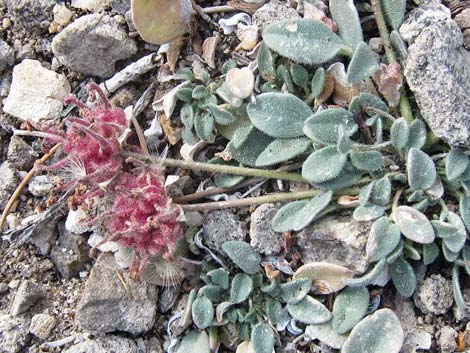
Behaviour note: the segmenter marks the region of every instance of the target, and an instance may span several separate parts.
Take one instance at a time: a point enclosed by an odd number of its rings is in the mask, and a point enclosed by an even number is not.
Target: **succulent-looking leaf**
[[[453,212],[448,212],[447,217],[447,221],[455,227],[457,231],[450,237],[443,239],[444,243],[448,249],[454,252],[459,252],[463,247],[465,243],[467,236],[464,225],[462,219],[458,215]]]
[[[282,162],[287,161],[292,159],[300,154],[304,153],[311,145],[310,139],[304,138],[293,138],[291,139],[277,139],[272,142],[268,146],[258,157],[256,161],[256,166],[265,166],[277,164]]]
[[[357,130],[357,124],[353,121],[353,116],[349,111],[342,109],[328,109],[316,113],[307,120],[303,129],[303,132],[310,138],[319,143],[326,144],[336,144],[338,140],[338,129],[341,124],[345,127],[344,132],[346,136],[352,136]]]
[[[203,296],[209,299],[211,302],[216,303],[220,302],[225,294],[225,290],[221,287],[216,285],[204,285],[199,291],[199,296]]]
[[[321,67],[316,70],[314,75],[312,79],[311,86],[312,95],[316,98],[320,96],[322,94],[324,87],[325,83],[326,75],[324,68]]]
[[[394,147],[395,147],[400,150],[406,147],[408,142],[409,136],[409,127],[406,120],[404,118],[400,118],[396,120],[395,120],[391,127],[390,134],[391,141]]]
[[[370,262],[374,262],[378,261],[388,256],[397,246],[400,240],[401,233],[399,227],[386,217],[382,217],[375,221],[371,228],[366,246],[366,252]]]
[[[329,191],[323,192],[316,196],[306,204],[303,208],[298,211],[295,223],[293,229],[295,231],[299,231],[310,225],[311,223],[319,217],[321,213],[328,205],[332,199],[333,193],[330,189]]]
[[[258,157],[267,147],[273,140],[273,139],[256,128],[252,128],[243,139],[244,140],[240,145],[236,146],[237,142],[235,138],[227,144],[226,151],[233,158],[239,162],[244,164],[248,166],[254,167]]]
[[[416,288],[416,277],[414,271],[412,267],[403,257],[399,257],[396,261],[392,263],[389,267],[393,283],[398,292],[404,297],[408,298],[408,297],[412,296]]]
[[[407,145],[406,147],[409,148],[413,148],[421,149],[425,144],[427,136],[427,133],[425,125],[423,121],[418,119],[415,119],[409,126],[409,133]]]
[[[274,58],[272,53],[266,45],[264,41],[262,41],[258,53],[257,60],[258,66],[258,70],[262,78],[267,81],[274,81],[276,78],[276,73],[274,65]]]
[[[459,255],[459,252],[454,252],[449,249],[445,244],[446,243],[442,243],[442,250],[444,257],[445,258],[447,262],[455,262]]]
[[[293,230],[297,223],[296,222],[297,216],[299,211],[306,206],[309,202],[305,200],[301,200],[299,201],[295,201],[287,204],[278,210],[272,221],[272,229],[276,232],[285,232]]]
[[[343,41],[333,32],[321,23],[317,21],[309,19],[290,19],[268,25],[263,32],[263,40],[269,48],[290,59],[297,63],[314,65],[326,62],[338,54],[344,46]]]
[[[411,148],[408,153],[407,164],[408,180],[411,190],[425,190],[430,188],[434,183],[436,179],[437,175],[436,169],[433,161],[427,154],[416,148]]]
[[[265,312],[268,318],[272,325],[276,325],[281,321],[282,313],[282,306],[280,302],[276,300],[270,298],[269,297],[265,303]]]
[[[210,348],[209,337],[205,331],[198,332],[192,331],[186,335],[181,342],[178,348],[177,353],[185,353],[189,352],[196,353],[210,353]]]
[[[299,302],[295,304],[287,304],[287,308],[290,315],[295,319],[303,323],[308,324],[319,324],[324,323],[331,320],[332,315],[330,311],[321,303],[315,299],[309,296],[307,296]]]
[[[312,281],[307,278],[298,278],[286,283],[280,284],[281,296],[284,302],[293,304],[297,303],[303,299],[307,294],[310,290],[312,285]]]
[[[373,203],[380,206],[386,206],[390,203],[391,193],[392,189],[390,180],[387,175],[374,183],[370,200]]]
[[[253,281],[249,275],[243,273],[239,273],[234,276],[232,281],[230,294],[230,298],[231,302],[238,304],[246,300],[249,296],[253,289]]]
[[[325,262],[312,262],[304,265],[297,269],[293,277],[294,279],[303,278],[308,278],[312,280],[314,292],[316,294],[330,294],[339,291],[345,287],[345,281],[352,278],[354,276],[354,272],[342,266]]]
[[[240,268],[245,272],[249,274],[253,274],[257,273],[260,269],[261,258],[259,254],[247,243],[242,241],[238,241],[237,240],[225,242],[222,246],[223,250],[224,250],[229,258]]]
[[[406,0],[380,0],[379,2],[384,14],[385,18],[387,22],[393,29],[398,30],[398,29],[403,21],[405,15],[406,9]]]
[[[204,329],[209,327],[214,317],[214,310],[212,302],[207,298],[202,296],[195,299],[192,305],[192,316],[194,324],[200,329]]]
[[[143,40],[153,44],[164,44],[170,42],[188,31],[192,13],[192,6],[190,0],[175,0],[170,3],[164,0],[131,0],[132,21]]]
[[[423,260],[423,264],[427,266],[428,265],[434,262],[437,258],[439,254],[439,247],[434,243],[430,243],[432,244],[424,244],[423,247],[423,255],[422,253]]]
[[[353,84],[365,80],[374,74],[380,67],[377,59],[377,55],[366,43],[362,42],[356,47],[348,68],[347,75],[347,81]]]
[[[340,349],[347,337],[346,335],[340,335],[336,333],[332,326],[332,320],[322,324],[312,325],[308,325],[305,331],[305,335],[311,340],[317,339],[324,344],[332,348],[336,349]]]
[[[358,221],[359,222],[368,221],[372,221],[380,217],[385,213],[386,207],[384,207],[372,204],[366,204],[368,205],[358,207],[354,210],[353,215],[354,220]]]
[[[398,353],[402,347],[404,339],[404,333],[399,320],[395,313],[389,309],[380,309],[373,314],[368,316],[356,325],[345,342],[340,353]]]
[[[253,327],[251,334],[251,341],[253,345],[254,349],[256,353],[272,353],[274,349],[274,334],[270,326],[264,323],[259,323]]]
[[[295,84],[300,87],[306,87],[308,83],[309,73],[302,65],[294,64],[290,66],[290,71],[292,79]]]
[[[344,334],[348,332],[363,318],[367,311],[369,304],[369,291],[365,288],[345,288],[336,298],[333,307],[333,318],[332,325],[335,332],[339,334]]]
[[[395,223],[399,227],[402,234],[409,239],[418,243],[424,244],[428,244],[433,242],[435,238],[435,233],[431,223],[425,215],[412,207],[406,206],[399,206],[392,215]]]
[[[405,256],[406,257],[412,260],[418,261],[421,260],[421,255],[418,251],[413,245],[408,242],[403,242],[403,252]],[[395,262],[396,261],[387,261],[391,264]]]
[[[353,0],[329,0],[329,8],[333,19],[337,24],[340,37],[353,49],[357,47],[363,40],[363,35],[358,12],[354,4]]]
[[[229,274],[226,270],[222,268],[218,268],[207,273],[208,276],[211,280],[214,285],[217,285],[224,289],[228,289],[229,287]]]
[[[449,180],[455,180],[462,176],[466,170],[468,166],[470,161],[467,155],[461,151],[453,149],[449,153],[446,159],[446,175]]]
[[[257,96],[255,102],[248,104],[247,111],[251,121],[258,129],[271,136],[277,138],[291,138],[303,135],[303,127],[305,122],[312,114],[310,107],[303,101],[291,94],[273,93],[265,93]]]
[[[255,350],[251,341],[245,341],[239,344],[235,353],[257,353]]]
[[[310,182],[319,183],[331,180],[338,176],[345,166],[348,156],[338,153],[336,146],[328,146],[312,153],[304,162],[302,168],[302,176]]]
[[[352,151],[350,155],[351,163],[357,168],[361,170],[372,171],[376,171],[380,170],[383,166],[383,156],[380,152],[376,151],[366,151],[362,152],[358,151]]]

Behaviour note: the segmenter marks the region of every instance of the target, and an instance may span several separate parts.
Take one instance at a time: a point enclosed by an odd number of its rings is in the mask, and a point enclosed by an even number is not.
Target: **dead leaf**
[[[318,96],[315,100],[315,110],[322,104],[330,98],[334,90],[334,79],[332,74],[327,73],[325,77],[325,81],[323,90],[320,96]]]
[[[391,107],[397,107],[399,103],[400,97],[400,89],[403,83],[403,78],[401,72],[401,65],[397,63],[393,63],[388,65],[382,64],[380,68],[373,76],[373,81],[377,84],[379,92],[381,93]]]
[[[216,49],[221,40],[220,36],[213,36],[215,37],[210,37],[205,39],[203,43],[203,54],[202,56],[205,61],[210,68],[215,69],[216,65],[215,64],[215,55]]]
[[[183,37],[179,37],[172,42],[171,42],[169,47],[166,53],[167,61],[169,68],[172,72],[175,72],[179,56],[180,55],[183,44]]]
[[[237,51],[241,49],[246,50],[251,50],[255,47],[258,42],[258,35],[259,29],[257,25],[246,25],[239,23],[238,25],[237,36],[241,42],[235,49]]]
[[[334,103],[344,108],[347,107],[354,97],[367,90],[367,85],[363,82],[352,84],[348,82],[345,68],[343,63],[335,63],[328,68],[327,73],[332,75],[334,80],[334,84],[333,99]]]
[[[171,123],[171,119],[169,119],[164,113],[160,113],[160,122],[163,129],[164,133],[167,137],[169,142],[171,145],[175,145],[181,138],[181,129],[173,127]]]
[[[300,278],[308,278],[312,280],[313,288],[315,294],[330,294],[338,291],[345,287],[344,280],[354,277],[354,272],[343,266],[325,262],[312,262],[314,263],[309,263],[302,266],[296,271],[293,278],[295,279]]]

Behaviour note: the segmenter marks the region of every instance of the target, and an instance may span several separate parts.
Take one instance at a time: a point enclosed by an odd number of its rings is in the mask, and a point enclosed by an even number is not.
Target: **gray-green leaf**
[[[210,114],[205,113],[195,117],[194,126],[196,133],[200,139],[205,140],[205,141],[210,140],[214,126],[214,117]]]
[[[322,304],[318,301],[310,296],[307,296],[299,302],[295,304],[287,304],[287,308],[290,315],[295,319],[303,323],[310,324],[318,324],[326,322],[330,320],[332,316],[331,312]]]
[[[205,331],[198,332],[192,331],[186,335],[181,342],[178,348],[177,353],[185,353],[189,352],[196,353],[210,353],[210,348],[209,337]]]
[[[382,6],[383,11],[385,18],[387,22],[393,29],[398,30],[398,29],[403,21],[405,15],[406,9],[406,0],[380,0],[380,6]]]
[[[348,82],[353,84],[365,80],[375,73],[379,68],[379,64],[377,58],[377,54],[373,52],[371,48],[365,43],[361,42],[356,48],[353,55],[351,60],[348,66],[347,74],[347,78]]]
[[[424,244],[428,244],[433,242],[435,238],[435,233],[431,223],[425,215],[412,207],[406,206],[399,206],[392,215],[395,223],[399,227],[402,234],[409,239],[418,243]]]
[[[272,229],[276,232],[284,232],[291,231],[297,224],[296,220],[299,211],[309,203],[308,201],[304,200],[298,200],[300,201],[295,201],[287,204],[280,208],[274,217],[272,221]]]
[[[469,165],[469,159],[467,155],[461,151],[453,149],[449,153],[446,159],[446,175],[449,180],[455,180],[462,176],[466,170]]]
[[[399,228],[387,217],[382,217],[375,221],[371,228],[366,246],[366,252],[368,257],[371,262],[379,261],[389,255],[397,246],[400,240],[401,233]]]
[[[344,334],[348,332],[363,318],[367,311],[369,303],[369,291],[365,288],[345,288],[336,298],[333,307],[333,318],[332,325],[336,333],[340,334]]]
[[[320,22],[310,19],[290,19],[268,25],[263,32],[263,39],[267,46],[281,55],[299,63],[312,65],[324,63],[337,55],[344,46],[343,40]]]
[[[293,229],[295,231],[299,231],[310,225],[313,221],[317,219],[321,213],[328,205],[331,201],[333,194],[332,190],[327,190],[329,191],[323,192],[316,196],[306,204],[303,208],[298,211]]]
[[[304,153],[308,149],[311,144],[310,140],[306,138],[294,138],[290,139],[277,139],[272,142],[268,146],[258,157],[256,161],[256,166],[266,166],[280,163],[292,159],[300,154]]]
[[[391,141],[394,147],[401,150],[407,146],[409,135],[409,127],[405,119],[404,118],[400,118],[396,120],[395,120],[391,127],[390,134]]]
[[[336,144],[338,140],[338,129],[340,125],[344,125],[344,132],[346,136],[352,136],[357,130],[357,124],[354,122],[352,113],[344,109],[328,109],[316,113],[306,121],[303,131],[305,135],[312,139],[316,142],[324,144]]]
[[[256,97],[256,102],[248,104],[247,111],[251,121],[258,129],[271,136],[277,138],[291,138],[303,135],[303,127],[305,122],[312,114],[310,107],[303,101],[292,94],[274,93],[264,93]]]
[[[377,151],[363,151],[365,152],[357,151],[352,151],[350,155],[351,163],[357,168],[361,170],[372,171],[376,171],[380,170],[383,166],[383,157],[381,153]]]
[[[408,298],[408,297],[412,296],[416,288],[416,278],[412,266],[400,256],[397,260],[392,263],[389,267],[393,283],[398,292],[404,297]]]
[[[245,272],[249,274],[253,274],[257,273],[260,269],[261,258],[257,251],[255,251],[248,243],[241,241],[229,241],[223,244],[222,247],[225,252],[230,259],[240,268]]]
[[[363,40],[362,30],[358,12],[352,0],[329,0],[329,8],[333,19],[337,24],[340,37],[353,49],[357,47]]]
[[[253,287],[253,281],[249,275],[241,273],[237,273],[234,277],[232,281],[230,295],[230,301],[237,304],[241,303],[247,299],[252,291]]]
[[[331,180],[338,176],[345,166],[347,159],[346,155],[338,153],[336,146],[328,146],[312,153],[305,161],[302,167],[302,176],[307,180],[314,183],[319,183]]]
[[[200,329],[204,329],[210,326],[212,321],[214,317],[214,310],[212,302],[207,298],[202,296],[197,298],[192,305],[192,316],[194,324]]]
[[[256,353],[272,353],[274,349],[274,334],[270,326],[264,323],[259,323],[253,327],[251,334],[251,341]]]
[[[307,294],[311,290],[312,281],[307,278],[298,278],[286,283],[284,283],[279,286],[281,291],[281,296],[284,302],[294,304],[300,302]]]
[[[312,79],[311,86],[312,95],[316,98],[320,96],[322,94],[324,87],[326,76],[325,69],[321,67],[316,70],[314,75]]]
[[[430,188],[434,183],[436,179],[437,175],[436,168],[433,161],[427,154],[416,148],[411,148],[408,153],[407,164],[408,182],[410,186],[411,190],[425,190]]]

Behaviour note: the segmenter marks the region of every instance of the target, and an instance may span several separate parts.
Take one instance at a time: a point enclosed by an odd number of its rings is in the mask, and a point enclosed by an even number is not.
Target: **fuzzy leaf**
[[[198,116],[195,119],[194,125],[196,133],[201,140],[209,141],[212,136],[212,132],[214,128],[214,119],[212,115],[210,114],[202,114]]]
[[[242,176],[230,174],[222,173],[214,175],[214,181],[217,186],[223,188],[229,188],[233,187],[238,184],[246,178]],[[222,158],[216,157],[212,159],[207,163],[215,164],[235,166],[239,166],[239,164],[236,160],[224,161]]]
[[[309,19],[290,19],[271,24],[266,27],[263,32],[263,40],[269,48],[290,59],[297,63],[313,65],[325,63],[338,54],[344,45],[343,41],[333,32],[321,23],[317,21]]]
[[[276,232],[285,232],[293,230],[297,223],[296,222],[297,216],[299,211],[306,206],[309,202],[305,200],[301,200],[299,201],[295,201],[287,204],[278,210],[272,221],[272,229]]]
[[[293,277],[294,279],[303,278],[308,278],[312,280],[315,294],[330,294],[338,291],[344,288],[346,280],[350,279],[354,276],[354,272],[342,266],[325,262],[312,262],[314,263],[309,263],[302,266],[296,271]]]
[[[270,326],[264,323],[259,323],[253,327],[251,334],[251,341],[253,345],[254,349],[256,353],[272,353],[274,349],[274,334]]]
[[[380,309],[373,314],[368,316],[358,323],[351,332],[348,338],[341,349],[341,353],[398,353],[403,345],[404,339],[404,333],[399,320],[395,313],[389,309]]]
[[[340,37],[353,49],[363,42],[363,37],[361,25],[357,9],[354,4],[353,0],[329,0],[329,8],[333,19],[337,24]]]
[[[271,324],[276,325],[281,321],[282,313],[282,306],[280,302],[276,300],[269,298],[268,298],[265,303],[265,312]]]
[[[316,113],[306,121],[303,131],[308,137],[319,143],[326,144],[336,144],[338,140],[338,129],[341,124],[345,127],[344,133],[348,136],[353,135],[357,130],[357,124],[353,121],[353,116],[349,111],[342,109],[328,109]]]
[[[248,166],[254,167],[258,157],[267,147],[273,140],[271,137],[265,134],[256,128],[251,128],[243,138],[243,142],[237,146],[237,141],[235,135],[233,140],[227,145],[226,150],[230,156],[239,162],[244,164]]]
[[[422,253],[423,260],[423,264],[427,266],[434,262],[437,258],[439,254],[439,248],[435,243],[431,243],[429,244],[424,244],[423,247],[423,255]]]
[[[387,24],[391,26],[391,27],[397,31],[403,21],[405,15],[406,9],[406,0],[380,0],[380,5],[382,8]]]
[[[365,80],[374,74],[379,68],[379,64],[377,58],[377,56],[367,44],[362,41],[356,48],[349,64],[347,72],[347,78],[348,82],[354,84]]]
[[[390,134],[391,141],[394,147],[395,147],[400,150],[406,147],[408,142],[409,134],[409,127],[405,119],[404,118],[400,118],[396,120],[395,120],[391,127]]]
[[[253,274],[257,273],[260,269],[261,258],[259,254],[248,244],[246,242],[233,240],[226,242],[222,245],[223,250],[224,250],[229,258],[240,268],[245,272],[249,274]]]
[[[293,138],[291,139],[277,139],[272,142],[258,157],[256,161],[256,166],[266,166],[280,163],[292,159],[300,154],[304,153],[310,146],[311,144],[310,140],[306,138]]]
[[[372,204],[366,204],[368,205],[358,207],[354,210],[353,215],[354,220],[359,221],[357,222],[370,221],[375,220],[383,215],[386,209],[386,207],[384,207]]]
[[[374,182],[372,189],[370,199],[372,203],[381,206],[386,206],[390,203],[391,193],[392,189],[390,179],[386,176]]]
[[[325,83],[326,75],[324,68],[321,67],[316,70],[311,83],[311,89],[312,95],[316,98],[317,98],[322,94],[324,87]]]
[[[281,84],[286,86],[288,92],[292,94],[296,93],[295,92],[295,88],[289,71],[286,67],[286,66],[282,64],[278,66],[276,70],[277,78],[281,83]]]
[[[395,223],[399,227],[402,234],[409,239],[418,243],[424,244],[428,244],[433,242],[435,238],[435,233],[431,223],[425,215],[412,207],[406,206],[399,206],[392,215]]]
[[[186,335],[181,342],[178,348],[177,353],[185,353],[189,352],[196,353],[210,353],[211,349],[210,348],[209,337],[205,331],[198,332],[192,331]]]
[[[217,106],[211,105],[208,108],[214,118],[216,123],[222,125],[227,125],[232,124],[235,120],[235,118],[232,113],[227,110],[221,108]]]
[[[153,44],[164,44],[170,42],[188,31],[192,15],[192,6],[190,0],[176,0],[172,1],[171,6],[165,0],[131,0],[132,21],[143,40]]]
[[[332,323],[334,331],[339,334],[344,334],[348,332],[363,318],[367,311],[369,303],[369,291],[365,288],[346,288],[335,299],[333,307],[333,319]]]
[[[397,260],[390,265],[390,271],[393,283],[398,292],[405,298],[412,296],[416,288],[416,278],[412,266],[400,256]]]
[[[310,107],[303,101],[291,94],[273,93],[264,93],[256,97],[256,102],[248,104],[247,111],[251,121],[258,129],[271,136],[277,138],[291,138],[303,135],[303,127],[305,122],[312,114]]]
[[[297,303],[303,299],[311,289],[312,281],[307,278],[298,278],[286,283],[280,284],[281,296],[284,302],[293,304]]]
[[[380,276],[381,276],[386,269],[387,264],[387,260],[383,259],[374,265],[374,267],[367,273],[361,277],[355,278],[345,279],[345,285],[355,288],[363,287],[367,286],[371,284]]]
[[[426,141],[427,135],[427,133],[425,125],[423,121],[418,119],[415,119],[409,126],[409,134],[406,148],[413,148],[421,149],[424,145]]]
[[[374,262],[378,261],[388,256],[397,246],[400,240],[401,235],[400,230],[391,220],[386,217],[383,217],[376,220],[372,226],[369,235],[366,247],[366,252],[370,262]]]
[[[331,312],[322,304],[318,301],[310,296],[306,296],[299,302],[295,304],[287,304],[287,309],[290,315],[295,319],[303,323],[308,324],[320,324],[326,322],[330,320],[332,316]]]
[[[223,302],[217,305],[216,310],[216,318],[218,323],[223,323],[224,321],[224,314],[228,312],[230,308],[232,308],[235,304],[231,302],[225,301],[227,302]]]
[[[276,73],[274,65],[274,58],[272,53],[265,43],[264,40],[260,46],[258,53],[257,60],[258,66],[258,70],[262,78],[267,81],[274,81],[276,78]]]
[[[307,180],[314,183],[320,183],[331,180],[338,176],[345,166],[348,156],[338,153],[336,146],[328,146],[312,153],[305,161],[302,167],[302,176]]]
[[[385,112],[389,111],[387,104],[377,96],[367,92],[362,92],[359,96],[355,97],[351,102],[349,106],[349,111],[354,114],[356,114],[362,111],[366,111],[368,107],[376,108]],[[368,113],[369,115],[372,113]]]
[[[194,324],[200,329],[204,329],[210,326],[212,321],[214,317],[214,310],[212,302],[207,298],[202,296],[195,299],[192,305],[192,316]]]
[[[449,262],[456,262],[454,261],[458,258],[459,254],[458,252],[454,252],[447,248],[447,247],[444,242],[442,245],[442,251],[445,259]]]
[[[310,225],[313,221],[317,219],[321,213],[328,205],[331,201],[333,194],[331,190],[321,193],[308,202],[303,208],[298,211],[297,215],[293,229],[295,231],[299,231]]]
[[[361,170],[370,171],[376,171],[380,170],[383,166],[383,157],[381,153],[377,151],[366,151],[362,152],[356,151],[352,151],[350,155],[351,163],[357,168]]]
[[[346,335],[340,335],[336,333],[332,326],[332,320],[323,324],[313,325],[308,325],[305,331],[305,335],[311,340],[317,339],[324,344],[332,348],[336,349],[340,349],[347,337]]]
[[[345,130],[345,127],[341,124],[338,128],[338,136],[337,149],[339,153],[344,154],[348,153],[350,149],[351,145],[351,141]]]
[[[191,129],[194,125],[194,112],[193,107],[189,104],[184,104],[180,112],[180,117],[181,121],[186,128]]]
[[[198,291],[199,295],[203,296],[209,299],[212,303],[217,303],[221,301],[225,293],[225,291],[222,287],[215,285],[205,285]]]
[[[457,231],[450,237],[443,239],[444,243],[448,249],[454,252],[459,252],[463,247],[465,243],[467,236],[464,224],[461,218],[455,213],[449,212],[447,215],[447,221],[455,227]]]
[[[411,190],[425,190],[430,188],[434,183],[436,179],[437,175],[436,168],[433,161],[427,154],[416,148],[411,148],[408,153],[407,164],[408,182],[410,186]]]
[[[335,178],[329,181],[321,183],[316,183],[313,185],[322,190],[336,190],[345,188],[353,185],[361,179],[362,173],[356,169],[351,168],[347,165],[342,172]]]
[[[246,300],[249,296],[253,289],[253,281],[249,275],[241,273],[237,273],[234,277],[232,281],[230,294],[230,298],[231,302],[238,304]]]
[[[455,180],[462,176],[466,170],[469,165],[469,159],[467,155],[459,150],[452,149],[449,153],[446,159],[446,175],[449,180]]]
[[[459,203],[459,211],[462,219],[465,225],[467,230],[470,231],[470,197],[464,196],[462,196]]]
[[[224,289],[228,289],[229,287],[229,274],[226,270],[222,268],[218,268],[207,273],[208,276],[211,280],[213,284],[219,286]]]
[[[293,81],[297,86],[302,87],[306,87],[308,83],[309,75],[308,71],[301,65],[297,64],[293,64],[290,68],[290,73]]]

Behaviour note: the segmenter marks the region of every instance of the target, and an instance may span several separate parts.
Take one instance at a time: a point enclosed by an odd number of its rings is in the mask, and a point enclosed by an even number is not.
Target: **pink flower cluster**
[[[100,96],[100,102],[95,102],[91,110],[73,96],[69,97],[65,102],[76,104],[80,109],[80,118],[67,118],[69,125],[65,132],[54,132],[53,140],[62,143],[66,157],[47,169],[61,169],[67,171],[69,175],[68,182],[63,186],[68,189],[81,185],[85,185],[85,193],[74,198],[80,202],[100,195],[109,205],[109,210],[90,221],[96,223],[99,219],[107,232],[103,242],[112,240],[136,250],[132,268],[142,270],[152,255],[170,255],[176,242],[182,235],[182,228],[177,219],[180,213],[179,209],[166,194],[163,184],[164,178],[160,168],[147,166],[142,163],[137,168],[127,162],[122,152],[127,146],[122,144],[128,130],[128,124],[124,112],[120,109],[112,107],[104,94],[96,84],[90,84],[88,90],[92,97]]]

